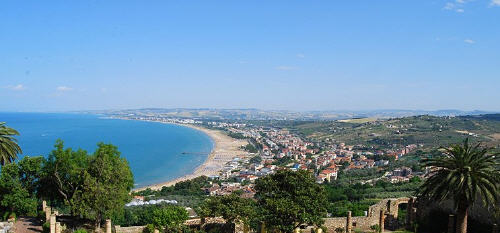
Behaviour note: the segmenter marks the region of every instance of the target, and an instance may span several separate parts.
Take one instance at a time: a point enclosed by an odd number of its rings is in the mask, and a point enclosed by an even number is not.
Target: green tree
[[[2,167],[0,175],[0,206],[3,210],[16,213],[18,215],[25,215],[36,216],[37,204],[37,200],[32,193],[31,193],[26,189],[21,181],[22,172],[21,171],[18,164],[14,163],[10,163]]]
[[[18,162],[19,170],[20,171],[19,175],[20,181],[22,185],[29,193],[34,195],[38,195],[41,188],[41,182],[40,184],[41,179],[44,175],[43,170],[42,171],[43,166],[46,161],[44,157],[40,156],[32,157],[26,156]]]
[[[315,225],[320,226],[323,222],[322,218],[326,216],[326,195],[323,187],[316,183],[312,173],[302,170],[294,172],[289,170],[282,170],[271,175],[261,178],[256,181],[256,197],[262,209],[262,217],[267,226],[272,229],[284,232],[293,232],[293,230],[303,224]]]
[[[166,230],[167,232],[171,232],[179,227],[183,223],[188,219],[188,213],[184,208],[177,206],[172,205],[168,205],[163,208],[155,209],[153,212],[153,225],[158,229]]]
[[[94,221],[96,228],[100,228],[101,221],[106,218],[110,218],[118,213],[123,212],[124,206],[130,198],[129,193],[133,186],[133,176],[128,163],[125,158],[120,157],[120,153],[115,145],[99,143],[96,152],[90,158],[88,168],[84,171],[83,178],[83,190],[76,192],[76,197],[72,201],[75,209],[75,213]]]
[[[424,166],[430,166],[435,169],[424,183],[420,192],[420,196],[436,201],[442,201],[452,199],[457,210],[457,216],[456,233],[467,233],[467,215],[470,207],[479,197],[485,205],[489,204],[494,205],[498,204],[498,189],[500,178],[500,174],[498,157],[499,153],[493,153],[492,149],[480,147],[480,143],[474,146],[470,144],[467,138],[462,145],[458,144],[452,146],[448,148],[444,148],[444,152],[442,156],[426,159],[423,162]]]
[[[85,171],[88,169],[89,163],[89,154],[84,150],[79,149],[74,151],[70,148],[65,149],[64,144],[62,140],[57,140],[53,150],[49,155],[47,161],[44,166],[43,169],[44,176],[41,181],[44,191],[41,195],[47,199],[61,202],[71,207],[72,214],[75,214],[74,201],[75,197],[83,190],[84,178]]]
[[[252,157],[249,161],[251,163],[257,163],[257,164],[262,162],[262,157],[257,155],[257,156]]]
[[[19,135],[19,132],[5,125],[5,122],[0,122],[0,165],[4,165],[13,162],[16,158],[17,160],[17,154],[23,153],[22,152],[22,151],[18,144],[17,143],[17,139],[13,137]]]
[[[199,214],[203,217],[217,217],[222,216],[231,227],[231,230],[234,230],[234,223],[242,222],[246,226],[250,226],[252,220],[256,219],[257,213],[257,207],[255,202],[251,199],[243,198],[233,193],[234,194],[222,196],[217,196],[211,197],[207,199],[201,204]]]
[[[258,151],[258,149],[256,147],[251,144],[247,144],[244,148],[245,150],[251,153],[257,153]]]

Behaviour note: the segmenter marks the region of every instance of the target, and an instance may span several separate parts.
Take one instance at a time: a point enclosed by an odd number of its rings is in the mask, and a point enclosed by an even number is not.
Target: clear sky
[[[12,1],[0,1],[0,111],[52,111],[157,107],[172,107],[247,108],[302,110],[426,109],[500,110],[500,0],[395,0],[297,1],[291,0],[235,1],[166,1],[110,1]]]

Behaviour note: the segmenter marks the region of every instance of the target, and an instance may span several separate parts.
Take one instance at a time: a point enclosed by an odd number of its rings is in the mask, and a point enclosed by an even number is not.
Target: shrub
[[[379,232],[380,230],[380,226],[378,224],[370,226],[370,229],[375,230],[375,232]]]
[[[87,230],[83,229],[77,229],[77,230],[72,233],[87,233]]]
[[[45,212],[41,210],[39,210],[38,213],[37,218],[41,220],[45,221],[45,216],[46,218]]]
[[[143,233],[154,233],[155,228],[153,224],[147,224],[143,231]]]
[[[42,233],[50,233],[50,222],[46,221],[48,222],[45,222],[42,226]]]
[[[5,212],[3,216],[3,220],[7,221],[8,220],[13,218],[16,219],[16,214],[13,212]]]

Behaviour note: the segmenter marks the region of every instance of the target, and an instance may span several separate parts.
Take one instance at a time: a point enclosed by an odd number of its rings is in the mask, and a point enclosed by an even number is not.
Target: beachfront
[[[165,186],[171,186],[179,182],[202,176],[218,175],[226,163],[233,160],[236,157],[243,157],[248,155],[248,152],[241,149],[241,146],[245,146],[249,143],[245,140],[240,140],[229,137],[221,131],[217,130],[209,129],[193,125],[186,124],[182,124],[183,126],[190,127],[203,132],[210,136],[214,143],[214,148],[203,164],[198,167],[190,174],[166,182],[150,185],[133,190],[136,191],[140,191],[149,188],[153,190],[159,190]]]

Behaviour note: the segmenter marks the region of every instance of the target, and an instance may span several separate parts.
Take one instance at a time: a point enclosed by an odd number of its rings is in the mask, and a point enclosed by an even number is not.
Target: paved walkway
[[[38,233],[42,232],[42,227],[39,221],[35,218],[24,217],[20,217],[16,222],[14,225],[14,232],[19,233]]]

